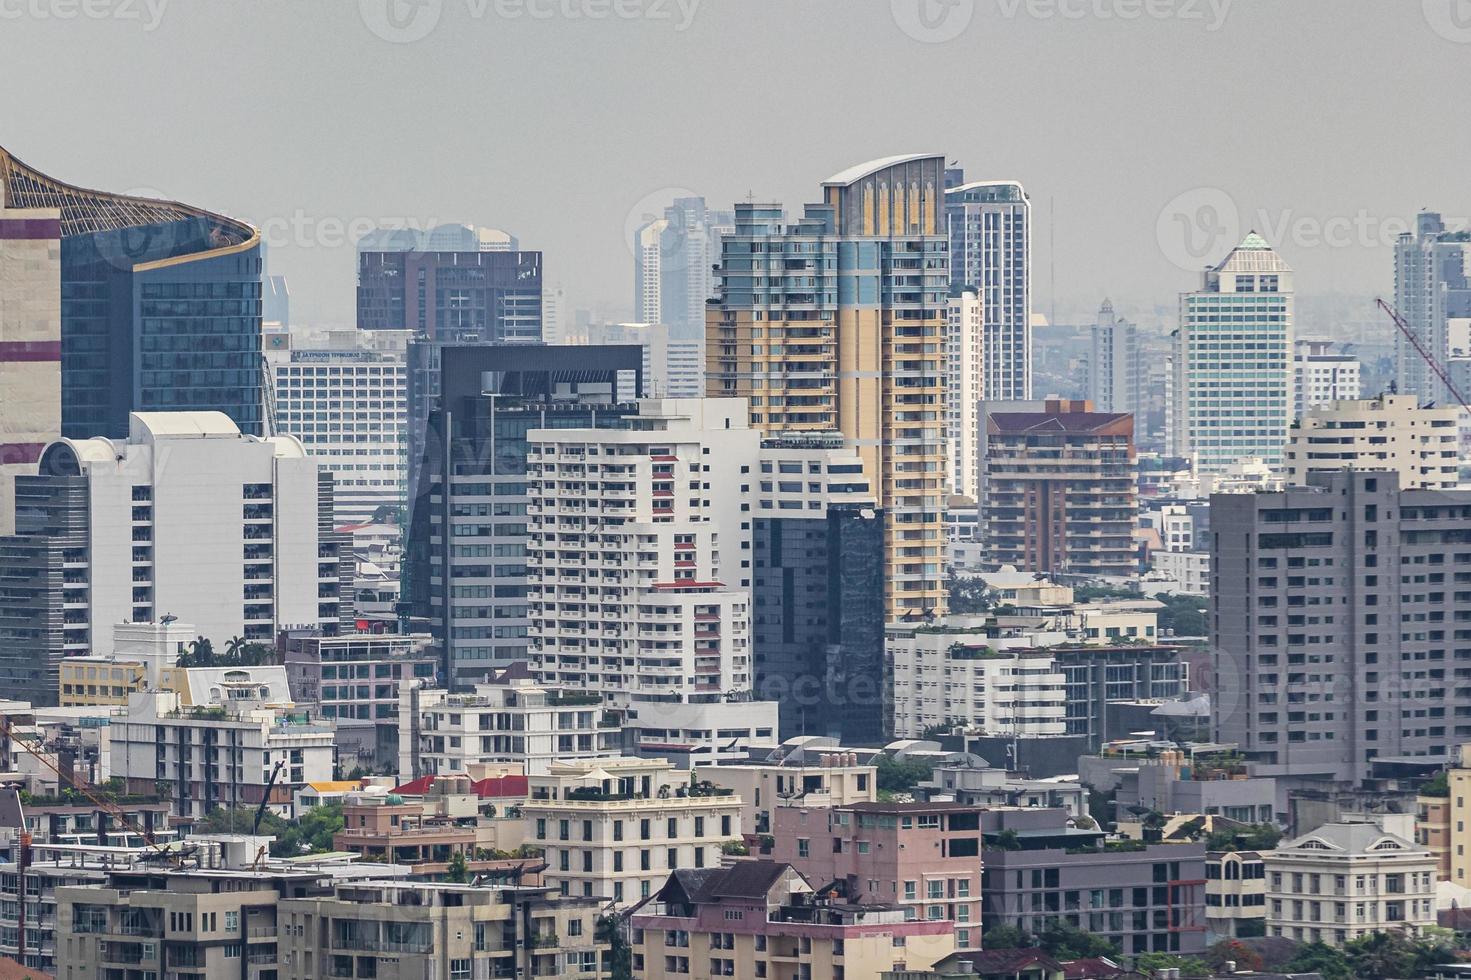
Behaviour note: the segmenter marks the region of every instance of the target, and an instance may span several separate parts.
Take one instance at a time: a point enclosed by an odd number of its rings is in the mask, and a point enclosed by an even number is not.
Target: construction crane
[[[1419,356],[1445,386],[1447,390],[1462,408],[1471,413],[1471,406],[1460,392],[1439,360],[1426,349],[1413,331],[1393,307],[1380,298],[1375,302],[1392,320],[1398,330],[1411,344]]]

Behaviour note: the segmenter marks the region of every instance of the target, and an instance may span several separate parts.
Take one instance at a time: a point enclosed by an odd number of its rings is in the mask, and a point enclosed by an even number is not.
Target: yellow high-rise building
[[[802,219],[788,223],[780,205],[736,204],[735,233],[723,236],[718,298],[707,307],[707,394],[712,397],[748,397],[752,426],[769,433],[839,431],[862,458],[886,516],[885,594],[889,618],[944,609],[944,339],[947,318],[948,240],[944,223],[944,156],[917,153],[880,159],[842,171],[823,183],[823,203],[806,205]]]

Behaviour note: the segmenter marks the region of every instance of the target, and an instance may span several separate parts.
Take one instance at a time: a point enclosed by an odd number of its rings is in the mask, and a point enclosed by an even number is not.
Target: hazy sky
[[[1106,293],[1122,308],[1172,306],[1198,266],[1252,226],[1278,241],[1304,292],[1391,290],[1393,233],[1420,207],[1470,214],[1471,0],[490,0],[0,0],[0,145],[60,179],[99,188],[156,193],[240,216],[266,228],[272,270],[290,279],[294,322],[352,322],[355,266],[347,229],[380,222],[464,221],[507,229],[544,253],[548,282],[564,284],[576,305],[602,305],[611,314],[632,304],[628,231],[638,214],[690,190],[725,208],[750,192],[798,210],[831,172],[872,157],[911,151],[945,152],[972,176],[1021,179],[1034,200],[1036,308],[1048,312],[1053,221],[1058,311],[1094,307]]]

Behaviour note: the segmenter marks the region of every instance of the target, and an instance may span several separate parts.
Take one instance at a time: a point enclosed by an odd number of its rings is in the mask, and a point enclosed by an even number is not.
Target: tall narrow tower
[[[1014,181],[981,181],[965,183],[959,170],[950,172],[957,185],[945,190],[946,219],[943,227],[949,237],[951,289],[975,288],[983,304],[984,397],[989,401],[1031,399],[1030,201],[1021,184]]]

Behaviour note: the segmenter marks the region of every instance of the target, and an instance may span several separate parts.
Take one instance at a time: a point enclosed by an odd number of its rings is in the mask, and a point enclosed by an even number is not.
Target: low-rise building
[[[781,807],[773,813],[773,836],[762,841],[763,857],[769,848],[771,859],[791,865],[811,881],[835,882],[850,903],[895,903],[912,919],[954,922],[956,944],[962,948],[979,944],[981,913],[980,813],[977,808],[953,803],[866,802],[831,808]]]
[[[128,793],[160,793],[170,799],[175,817],[199,818],[215,807],[257,807],[264,799],[275,812],[290,816],[295,793],[307,783],[333,778],[334,750],[333,726],[311,717],[242,697],[226,696],[219,705],[185,706],[176,692],[145,692],[132,695],[125,712],[111,719],[111,763],[114,774],[124,779]],[[281,769],[271,783],[278,763]]]
[[[633,910],[630,920],[633,974],[647,980],[669,980],[692,976],[843,978],[847,980],[877,980],[887,970],[927,965],[955,950],[955,936],[950,921],[907,918],[902,908],[891,904],[847,904],[819,897],[812,883],[789,865],[769,860],[740,860],[727,867],[675,870],[652,899]]]
[[[1431,795],[1421,791],[1416,800],[1415,842],[1429,851],[1436,860],[1437,870],[1437,880],[1454,881],[1452,853],[1452,802],[1449,796]]]
[[[702,782],[663,760],[621,758],[583,762],[553,763],[546,774],[529,776],[529,798],[521,810],[527,823],[527,844],[544,847],[546,881],[566,894],[599,897],[623,907],[650,896],[674,869],[719,866],[724,848],[742,838],[742,801],[732,791]]]
[[[1416,935],[1436,922],[1435,897],[1436,860],[1429,851],[1372,823],[1328,823],[1263,855],[1267,876],[1267,935],[1297,940],[1339,945],[1372,933],[1394,930]]]
[[[1266,885],[1265,864],[1260,853],[1253,851],[1214,851],[1206,854],[1205,873],[1206,920],[1211,942],[1221,939],[1265,935]]]
[[[1106,745],[1098,755],[1080,757],[1078,764],[1081,781],[1102,792],[1114,791],[1116,811],[1120,818],[1136,806],[1165,815],[1194,814],[1223,817],[1242,824],[1270,823],[1277,819],[1277,780],[1253,775],[1253,766],[1235,752],[1236,746],[1199,743],[1180,748],[1171,743],[1124,740]]]
[[[767,763],[705,767],[696,770],[697,777],[733,791],[743,804],[742,825],[747,833],[769,834],[773,825],[772,812],[778,806],[798,806],[817,808],[875,801],[877,797],[877,770],[873,764],[859,764],[856,752],[834,751]]]
[[[986,768],[971,766],[943,766],[935,769],[931,780],[919,784],[917,790],[931,802],[954,802],[975,807],[1040,807],[1062,809],[1076,819],[1087,815],[1087,789],[1075,779],[1031,779],[1000,768]]]
[[[991,809],[982,813],[984,878],[982,886],[984,929],[1008,925],[1035,935],[1056,919],[1106,939],[1127,955],[1157,952],[1194,955],[1206,949],[1205,880],[1205,848],[1202,844],[1111,841],[1091,825],[1078,828],[1062,809]]]
[[[563,689],[535,682],[522,664],[508,669],[469,692],[457,693],[409,684],[400,692],[399,773],[405,779],[422,775],[468,771],[471,766],[489,764],[515,764],[531,775],[545,775],[553,762],[611,758],[620,754],[622,734],[618,716],[604,709],[601,696],[581,690]]]

